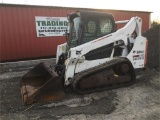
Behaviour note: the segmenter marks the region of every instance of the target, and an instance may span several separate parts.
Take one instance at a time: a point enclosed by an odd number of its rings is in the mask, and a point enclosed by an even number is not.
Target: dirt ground
[[[21,101],[20,90],[20,77],[28,71],[28,69],[23,69],[17,68],[19,69],[14,69],[9,71],[5,71],[1,70],[0,83],[0,91],[1,95],[0,102],[0,112],[1,114],[0,119],[3,120],[40,120],[98,120],[135,120],[133,119],[140,120],[159,120],[160,118],[160,75],[159,71],[152,69],[148,69],[145,71],[137,71],[137,79],[135,84],[131,86],[102,92],[85,95],[78,95],[72,91],[72,89],[67,88],[67,94],[65,99],[58,101],[53,101],[41,104],[39,103],[33,105],[27,106],[23,106]]]
[[[144,71],[139,71],[141,70],[136,71],[137,79],[134,85],[122,88],[111,90],[95,93],[84,95],[79,95],[75,93],[69,87],[66,91],[66,98],[62,100],[56,101],[52,101],[45,103],[39,103],[29,106],[25,106],[22,104],[20,92],[20,80],[21,76],[25,74],[29,70],[34,66],[24,67],[19,67],[11,69],[10,68],[0,69],[0,120],[160,120],[160,82],[159,59],[159,54],[160,42],[153,43],[156,39],[160,41],[160,37],[155,35],[160,34],[160,25],[156,29],[152,30],[154,34],[148,34],[148,30],[144,35],[146,35],[149,41],[149,45],[151,42],[153,46],[149,46],[148,68]],[[155,38],[153,42],[153,38]]]

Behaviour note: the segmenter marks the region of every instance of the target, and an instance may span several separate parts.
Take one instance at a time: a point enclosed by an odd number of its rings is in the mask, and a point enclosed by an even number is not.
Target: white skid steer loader
[[[72,13],[67,16],[69,23],[69,32],[66,33],[67,42],[58,46],[57,51],[56,66],[54,71],[45,64],[46,63],[41,63],[34,68],[22,77],[21,82],[21,92],[24,105],[31,104],[35,102],[47,101],[49,100],[62,99],[65,95],[63,88],[66,86],[72,86],[75,91],[80,94],[84,94],[122,87],[127,86],[133,84],[136,78],[135,69],[140,68],[144,68],[146,64],[147,58],[147,50],[148,42],[146,38],[141,35],[142,18],[136,17],[132,17],[130,20],[118,21],[115,22],[113,14],[95,12],[77,11]],[[120,24],[125,22],[126,24],[123,28],[116,30],[116,24]]]

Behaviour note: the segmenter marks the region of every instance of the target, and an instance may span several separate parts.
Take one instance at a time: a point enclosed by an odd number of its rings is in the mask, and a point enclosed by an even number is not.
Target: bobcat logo
[[[77,49],[76,54],[76,55],[80,55],[82,50],[78,51]]]

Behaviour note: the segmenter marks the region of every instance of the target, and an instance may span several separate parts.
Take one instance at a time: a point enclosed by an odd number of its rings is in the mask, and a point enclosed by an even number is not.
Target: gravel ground
[[[160,81],[159,62],[159,58],[155,52],[159,53],[159,49],[160,47],[153,43],[155,40],[151,39],[153,38],[159,41],[159,35],[156,39],[156,35],[152,35],[159,32],[159,25],[158,28],[151,28],[156,29],[148,39],[152,44],[152,48],[150,44],[149,51],[148,68],[144,71],[136,71],[137,75],[137,79],[135,84],[131,86],[102,92],[94,93],[86,95],[78,95],[69,88],[66,90],[67,94],[65,99],[58,101],[52,101],[44,103],[38,103],[33,105],[27,106],[23,106],[21,99],[20,92],[20,80],[21,76],[25,74],[29,70],[33,67],[23,68],[17,67],[19,68],[0,70],[1,75],[0,78],[0,120],[160,120]],[[150,35],[149,33],[153,31],[152,29],[150,32],[145,35]]]
[[[8,78],[4,78],[2,73],[0,80],[0,90],[1,96],[0,100],[1,108],[1,114],[0,119],[5,120],[28,120],[33,119],[48,120],[59,120],[57,119],[64,120],[107,120],[134,120],[132,119],[141,120],[160,120],[160,85],[159,72],[155,70],[147,70],[144,72],[137,73],[137,80],[135,84],[131,86],[123,88],[117,89],[96,93],[85,95],[78,95],[70,89],[66,90],[68,91],[65,99],[58,101],[53,101],[41,104],[39,103],[29,106],[23,106],[21,101],[20,90],[20,77]],[[21,77],[22,72],[18,72]],[[10,72],[7,74],[10,75]],[[5,77],[6,75],[7,73],[5,73]]]

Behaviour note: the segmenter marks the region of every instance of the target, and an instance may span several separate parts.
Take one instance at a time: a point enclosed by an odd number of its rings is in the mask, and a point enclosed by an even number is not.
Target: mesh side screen
[[[94,20],[90,19],[92,20],[88,20],[88,22],[86,22],[85,27],[83,41],[82,43],[85,43],[93,40],[108,34],[112,32],[113,27],[111,19],[102,18],[98,18]]]
[[[83,43],[84,43],[88,42],[97,38],[97,33],[96,35],[97,30],[97,26],[95,21],[88,21],[88,22],[85,26],[84,35],[83,39]]]
[[[99,33],[101,34],[99,35],[105,35],[111,33],[112,29],[112,21],[109,19],[100,19],[100,29],[99,27],[100,31]]]

